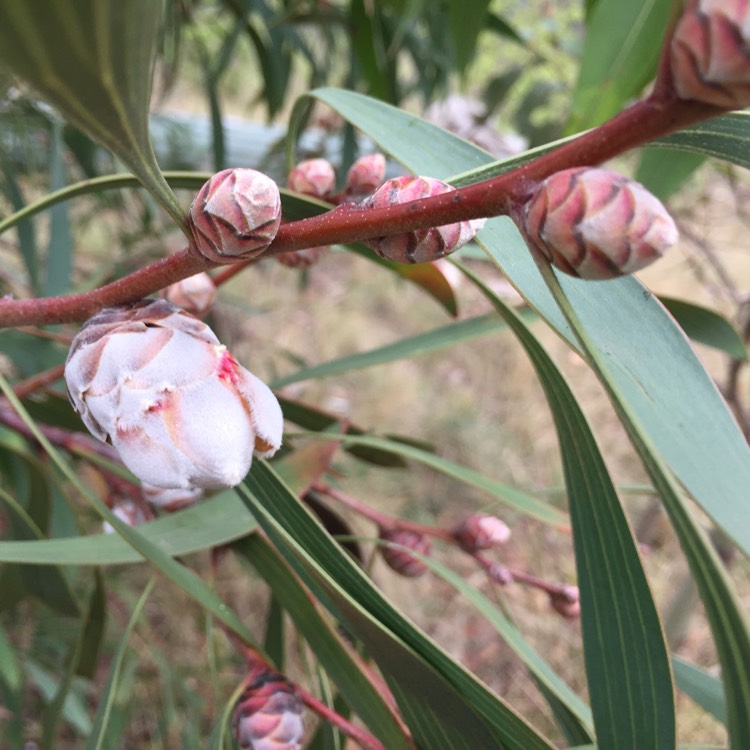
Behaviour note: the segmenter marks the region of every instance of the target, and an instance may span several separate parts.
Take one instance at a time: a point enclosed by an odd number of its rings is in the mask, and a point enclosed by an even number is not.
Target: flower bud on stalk
[[[281,203],[278,187],[270,178],[252,169],[227,169],[216,174],[203,185],[190,207],[188,222],[197,250],[205,257],[215,262],[224,264],[251,259],[261,254],[275,238],[281,219]]]
[[[509,527],[499,518],[490,515],[476,514],[467,518],[453,529],[452,533],[461,548],[470,553],[488,549],[496,546],[500,546],[507,542],[511,535]]]
[[[157,487],[146,483],[142,483],[141,488],[141,493],[145,501],[152,506],[157,507],[166,512],[173,512],[194,505],[204,498],[204,494],[203,490],[197,487],[179,488],[167,488]]]
[[[163,295],[165,299],[189,313],[198,317],[202,317],[212,310],[217,298],[217,290],[211,277],[206,272],[201,272],[170,285],[164,290]]]
[[[383,258],[402,263],[418,263],[434,261],[453,252],[469,242],[484,223],[483,219],[455,223],[401,234],[369,239],[364,242]],[[387,181],[371,196],[362,202],[362,208],[382,208],[454,191],[453,187],[437,179],[426,177],[402,176]]]
[[[677,227],[663,205],[639,183],[609,171],[595,168],[572,168],[554,174],[543,181],[525,207],[525,211],[519,222],[528,243],[540,251],[554,266],[568,274],[586,279],[608,279],[640,270],[662,256],[678,239]]]
[[[268,671],[256,675],[242,693],[234,709],[232,719],[233,734],[240,748],[244,750],[299,750],[304,731],[302,716],[303,709],[302,701],[288,681],[278,674]]]
[[[289,188],[295,192],[319,198],[323,198],[329,195],[334,191],[336,182],[335,172],[332,165],[325,159],[317,158],[300,162],[290,171],[287,184]]]
[[[549,597],[552,608],[565,618],[573,619],[580,616],[580,593],[577,586],[567,585],[562,587],[560,591],[556,592],[550,593]]]
[[[387,565],[402,576],[409,577],[418,577],[427,572],[427,565],[400,547],[406,547],[427,557],[431,552],[431,543],[427,537],[412,531],[397,529],[380,529],[380,539],[398,546],[393,546],[386,544],[379,547],[382,556]]]
[[[353,198],[364,197],[374,192],[382,183],[385,177],[386,165],[385,156],[381,153],[372,153],[356,160],[349,169],[347,174],[345,188],[347,195]]]
[[[74,339],[65,366],[65,377],[71,402],[92,434],[114,446],[124,463],[143,482],[166,488],[221,488],[237,485],[250,469],[253,452],[262,457],[273,455],[281,443],[283,420],[279,404],[270,389],[251,373],[239,365],[207,325],[164,300],[142,300],[136,303],[105,309],[89,320]]]
[[[686,100],[694,100],[729,109],[742,109],[750,103],[750,4],[747,0],[690,0],[678,22],[671,41],[671,65],[674,87],[679,97]]]

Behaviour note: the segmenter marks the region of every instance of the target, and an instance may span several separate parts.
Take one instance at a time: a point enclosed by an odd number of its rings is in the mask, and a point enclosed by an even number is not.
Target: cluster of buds
[[[750,104],[750,16],[750,6],[746,0],[689,0],[685,11],[679,19],[671,41],[670,62],[675,91],[682,99],[699,101],[727,109],[741,109]]]
[[[387,565],[396,572],[405,577],[415,578],[421,576],[427,571],[427,567],[423,561],[409,553],[409,549],[424,556],[429,556],[431,552],[431,543],[427,537],[413,531],[395,528],[381,528],[379,536],[386,543],[379,547],[382,556]]]
[[[557,268],[571,275],[587,279],[608,279],[640,270],[662,256],[677,241],[678,233],[674,222],[661,202],[637,182],[603,169],[580,167],[557,172],[542,182],[526,205],[518,223],[528,243],[535,248]]]
[[[447,225],[369,239],[365,243],[379,255],[390,260],[402,263],[420,263],[434,261],[451,253],[468,243],[484,223],[485,219],[456,222]],[[410,202],[454,191],[453,187],[439,180],[428,177],[417,177],[406,175],[386,181],[376,192],[360,204],[366,209],[377,209]]]
[[[485,550],[505,544],[511,536],[510,528],[500,519],[494,516],[482,514],[475,514],[470,516],[453,528],[451,532],[459,546],[465,551],[469,553]]]
[[[238,746],[244,750],[299,750],[304,732],[302,713],[303,704],[293,685],[281,675],[269,670],[259,671],[249,678],[248,683],[235,706],[232,717],[233,734]]]
[[[254,375],[239,365],[207,325],[164,300],[145,300],[104,310],[89,320],[73,340],[64,370],[70,400],[92,434],[113,445],[125,465],[143,482],[165,488],[222,488],[237,485],[250,469],[253,453],[262,457],[272,456],[280,446],[283,426],[281,409],[271,390]]]
[[[281,219],[281,200],[277,185],[266,175],[251,169],[226,169],[212,176],[202,187],[196,196],[189,210],[188,222],[195,248],[204,256],[214,262],[224,264],[251,259],[261,254],[275,238]]]
[[[197,317],[203,317],[212,310],[217,298],[217,289],[211,277],[204,271],[169,285],[163,292],[162,296],[174,305]]]

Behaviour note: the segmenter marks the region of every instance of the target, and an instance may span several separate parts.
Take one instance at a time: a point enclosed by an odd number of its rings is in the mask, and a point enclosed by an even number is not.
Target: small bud
[[[375,191],[382,183],[385,177],[386,165],[385,155],[379,153],[372,153],[356,160],[348,170],[345,187],[347,194],[354,198],[367,196]]]
[[[607,279],[637,271],[661,257],[678,240],[678,233],[673,220],[659,200],[638,183],[610,171],[594,168],[574,168],[555,173],[543,182],[526,205],[521,227],[529,244],[537,248],[554,266],[568,274],[587,279]]]
[[[167,488],[157,487],[146,483],[142,483],[141,488],[141,493],[145,501],[152,506],[157,507],[166,512],[173,512],[193,505],[200,501],[204,496],[204,491],[198,487],[176,488]]]
[[[128,468],[143,482],[165,488],[221,488],[237,485],[249,471],[253,452],[262,457],[273,455],[281,443],[283,420],[279,404],[270,389],[251,373],[238,364],[207,325],[164,300],[142,300],[136,303],[106,309],[89,320],[74,339],[65,366],[65,379],[72,404],[94,436],[113,445]]]
[[[501,564],[496,563],[492,563],[487,570],[490,580],[499,585],[504,586],[513,582],[513,575],[507,567]]]
[[[379,256],[401,263],[418,263],[434,261],[453,252],[469,242],[484,223],[484,219],[456,223],[400,234],[370,239],[363,243],[374,249]],[[434,178],[424,177],[402,176],[385,182],[374,194],[361,203],[363,208],[382,208],[454,191],[453,187]]]
[[[274,256],[278,262],[287,267],[292,268],[307,268],[313,265],[329,250],[329,246],[319,246],[315,247],[307,248],[301,250],[279,253]]]
[[[410,554],[400,547],[406,547],[420,554],[427,556],[431,553],[431,543],[427,537],[412,531],[397,529],[381,529],[379,538],[399,547],[388,544],[380,546],[380,552],[387,565],[402,576],[409,577],[419,577],[427,571],[427,567],[424,562]]]
[[[234,709],[232,719],[233,734],[238,745],[242,750],[299,750],[304,732],[302,715],[303,711],[302,701],[291,684],[280,675],[267,671],[256,675],[242,693]]]
[[[256,257],[266,249],[276,236],[281,221],[281,205],[278,187],[270,178],[252,169],[227,169],[216,174],[203,185],[190,207],[188,222],[198,251],[207,258],[218,263],[231,263]]]
[[[202,317],[212,309],[217,299],[217,290],[210,276],[206,272],[201,272],[170,285],[164,290],[163,295],[165,299],[189,313],[198,317]]]
[[[568,585],[561,587],[559,591],[550,593],[549,597],[552,608],[565,618],[573,619],[580,616],[580,593],[577,586]]]
[[[453,535],[460,546],[466,551],[471,553],[503,545],[511,537],[511,532],[508,526],[498,518],[490,515],[476,514],[470,516],[452,530]]]
[[[147,519],[143,507],[131,500],[122,500],[113,505],[112,510],[113,514],[129,526],[133,527],[144,523]],[[114,534],[115,530],[108,521],[104,521],[102,525],[102,532],[105,534]]]
[[[682,99],[698,101],[729,109],[741,109],[750,104],[750,56],[747,51],[750,46],[750,6],[746,0],[689,0],[686,9],[677,24],[671,43],[671,66],[675,90]]]
[[[321,157],[300,162],[290,171],[287,186],[295,192],[319,198],[323,198],[333,192],[336,182],[335,172],[332,165],[326,160]]]

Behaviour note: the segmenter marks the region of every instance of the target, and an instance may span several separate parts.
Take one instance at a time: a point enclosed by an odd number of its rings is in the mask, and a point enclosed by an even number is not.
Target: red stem
[[[452,192],[403,204],[365,210],[353,204],[343,204],[322,215],[281,225],[274,242],[263,254],[268,255],[317,246],[353,242],[476,218],[515,214],[529,197],[538,181],[565,168],[598,164],[631,149],[696,122],[721,114],[724,110],[697,102],[679,100],[665,81],[669,76],[668,66],[662,65],[658,86],[650,97],[633,105],[605,123],[557,149],[502,175]],[[154,293],[165,286],[212,267],[212,263],[189,248],[147,266],[106,286],[81,295],[24,300],[0,299],[0,327],[82,321],[104,307],[136,300]]]

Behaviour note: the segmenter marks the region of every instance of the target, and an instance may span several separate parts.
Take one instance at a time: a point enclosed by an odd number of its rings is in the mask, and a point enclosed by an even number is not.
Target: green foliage
[[[112,748],[139,741],[134,727],[141,721],[152,746],[225,748],[248,652],[288,674],[342,717],[355,717],[386,749],[549,750],[553,747],[676,748],[687,710],[674,704],[677,688],[722,723],[731,748],[750,748],[750,645],[743,578],[728,568],[710,534],[721,530],[724,558],[750,554],[746,491],[750,481],[750,449],[727,404],[686,337],[741,367],[747,359],[746,337],[720,313],[694,301],[655,295],[634,277],[596,284],[561,276],[530,253],[513,221],[492,217],[455,267],[404,266],[376,257],[363,246],[337,248],[331,283],[348,285],[347,268],[362,263],[367,280],[424,301],[430,324],[404,319],[397,341],[382,342],[377,311],[351,347],[334,354],[322,341],[315,362],[297,358],[274,332],[274,378],[288,425],[284,448],[272,462],[256,461],[242,485],[133,528],[110,509],[111,497],[134,480],[120,464],[88,450],[80,440],[83,427],[63,401],[58,371],[72,327],[0,331],[0,701],[0,730],[11,747],[30,739],[47,747]],[[48,146],[37,164],[19,158],[14,139],[0,137],[3,195],[0,232],[9,249],[2,291],[31,297],[79,292],[169,254],[160,241],[186,227],[174,190],[197,190],[208,172],[162,172],[152,151],[149,114],[155,62],[160,55],[165,88],[182,65],[201,64],[197,82],[211,119],[212,164],[226,165],[224,102],[246,78],[271,117],[284,111],[303,71],[314,89],[298,99],[290,114],[287,153],[292,158],[313,106],[334,112],[406,170],[465,186],[509,171],[554,147],[547,140],[563,130],[562,113],[548,132],[534,118],[559,81],[526,90],[515,117],[539,148],[502,160],[394,105],[435,99],[454,78],[469,82],[478,49],[487,39],[534,47],[498,3],[281,1],[166,4],[147,0],[29,3],[0,0],[0,66],[22,84],[29,111],[19,137],[27,146],[42,131]],[[455,593],[481,616],[483,639],[501,641],[540,691],[531,707],[488,687],[440,636],[429,637],[410,607],[371,567],[383,541],[362,534],[350,515],[320,509],[308,496],[325,485],[359,481],[365,495],[378,477],[405,496],[426,476],[424,496],[438,487],[461,497],[463,515],[490,508],[545,541],[571,535],[581,613],[581,675],[526,631],[530,618],[500,586],[477,586],[469,572],[487,560],[457,550],[420,557],[439,584],[432,597]],[[505,348],[525,352],[550,411],[541,443],[554,433],[565,490],[501,475],[503,463],[477,468],[484,445],[459,446],[460,428],[409,438],[323,403],[331,385],[375,371],[381,403],[408,383],[393,367],[427,361],[419,377],[430,380],[432,363],[475,343],[488,358]],[[651,81],[674,2],[586,2],[580,69],[568,130],[588,129],[620,110]],[[630,527],[633,509],[610,451],[613,432],[626,436],[667,516],[701,600],[722,677],[668,651],[660,618],[665,596]],[[642,155],[637,174],[660,195],[673,194],[708,157],[747,169],[750,119],[736,112],[658,139]],[[244,346],[236,321],[269,313],[253,292],[276,277],[262,264],[247,287],[222,301],[233,313],[214,322]],[[570,368],[571,355],[601,383],[614,431],[599,435]],[[322,214],[329,206],[283,191],[284,217],[290,221]],[[339,730],[321,724],[307,736],[313,748],[343,747]],[[511,99],[520,71],[512,66],[493,79],[499,103]],[[97,143],[121,161],[131,174],[98,174]],[[505,449],[501,419],[488,410],[490,452]],[[498,270],[522,296],[517,308],[496,291]],[[118,235],[133,253],[112,252],[102,226],[110,222]],[[313,270],[293,303],[306,308],[305,294],[322,295]],[[43,373],[43,383],[22,400],[11,389]],[[416,515],[423,521],[441,510],[425,500]],[[355,306],[369,291],[365,283],[346,302]],[[340,164],[347,165],[350,144],[342,137]],[[558,590],[536,578],[541,598]],[[155,204],[131,188],[144,188],[168,217],[160,217]],[[500,368],[490,374],[498,391],[505,383]],[[372,508],[366,518],[381,526],[384,514]],[[627,466],[627,481],[643,481],[638,469]],[[450,276],[458,268],[470,293]],[[350,311],[338,300],[341,327]],[[439,395],[457,386],[446,378]],[[97,533],[104,520],[115,534]]]

